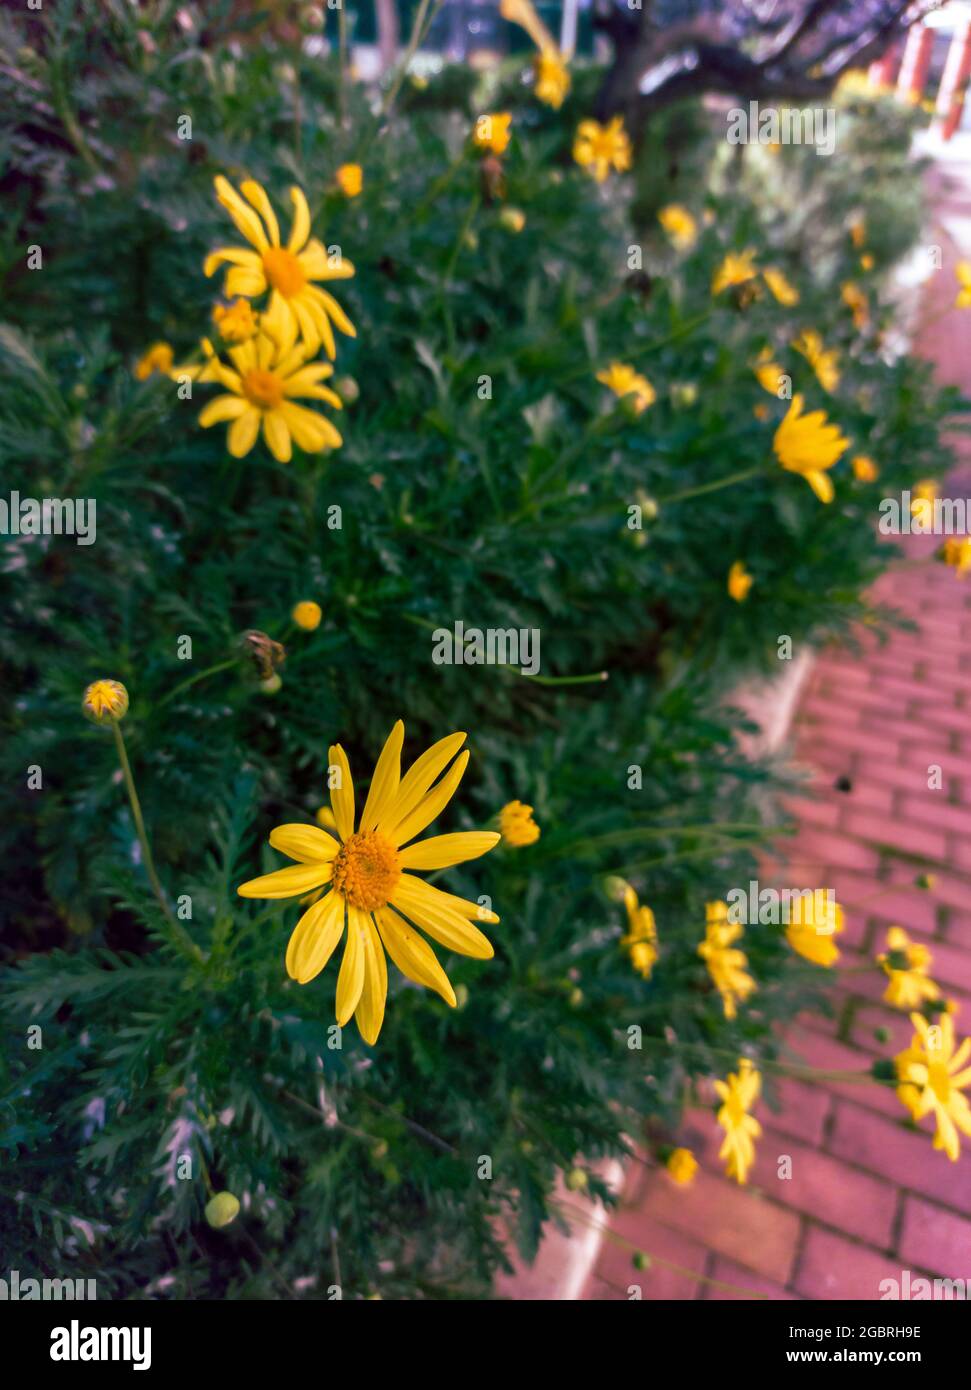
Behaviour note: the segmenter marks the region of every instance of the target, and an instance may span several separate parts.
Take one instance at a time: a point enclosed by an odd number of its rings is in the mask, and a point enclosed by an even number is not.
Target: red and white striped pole
[[[937,98],[935,128],[942,142],[950,140],[961,121],[968,81],[971,76],[971,19],[953,33]]]
[[[933,46],[934,32],[922,23],[915,23],[909,29],[902,62],[897,81],[897,94],[914,103],[922,97],[928,74]]]

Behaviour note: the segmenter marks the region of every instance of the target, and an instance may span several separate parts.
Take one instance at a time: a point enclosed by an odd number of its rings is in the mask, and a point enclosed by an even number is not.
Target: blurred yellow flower
[[[971,262],[961,261],[955,267],[956,277],[961,287],[955,302],[955,307],[963,308],[971,306]]]
[[[577,129],[573,149],[573,159],[599,182],[604,182],[612,168],[618,172],[629,170],[632,162],[632,146],[623,125],[623,119],[620,115],[613,117],[605,126],[592,119],[582,121]]]
[[[939,988],[929,975],[932,964],[932,954],[926,946],[912,941],[900,926],[891,926],[888,930],[886,944],[887,950],[876,958],[890,981],[882,998],[893,1007],[908,1011],[920,1007],[926,1000],[937,1000],[940,996]]]
[[[290,188],[294,217],[287,246],[281,245],[279,224],[263,186],[251,180],[241,183],[242,198],[223,176],[215,178],[216,197],[254,250],[236,247],[219,248],[205,259],[203,270],[210,277],[222,263],[230,263],[224,287],[228,297],[255,298],[269,291],[269,303],[261,318],[261,330],[277,341],[282,354],[287,354],[301,335],[311,357],[322,344],[331,360],[337,355],[332,324],[347,336],[356,337],[356,330],[334,297],[310,282],[352,278],[355,267],[339,255],[330,255],[321,242],[310,237],[311,219],[305,195],[296,185]]]
[[[604,385],[617,397],[621,399],[631,397],[634,410],[639,415],[656,401],[656,391],[646,377],[637,373],[631,365],[614,362],[607,368],[597,373],[596,380]]]
[[[863,213],[857,213],[850,220],[848,224],[848,228],[853,246],[857,249],[861,248],[864,244],[866,231],[865,222],[865,218]]]
[[[946,1012],[933,1025],[917,1012],[910,1015],[915,1031],[910,1048],[903,1050],[895,1059],[899,1083],[897,1094],[916,1122],[931,1113],[937,1122],[932,1147],[944,1151],[952,1162],[960,1155],[958,1132],[971,1139],[971,1107],[963,1092],[971,1083],[971,1067],[965,1065],[971,1057],[971,1039],[966,1038],[956,1050],[953,1018]]]
[[[860,257],[860,267],[866,272],[872,270],[875,263],[874,258],[868,251]]]
[[[554,109],[558,110],[569,92],[571,84],[570,73],[559,51],[554,47],[544,47],[535,57],[533,62],[535,77],[534,91],[537,99]]]
[[[863,331],[869,323],[869,303],[865,293],[855,282],[847,281],[841,287],[841,298],[843,302],[851,311],[855,327],[859,331]]]
[[[173,366],[174,356],[172,347],[166,341],[158,341],[149,348],[138,361],[134,368],[134,375],[138,381],[146,381],[153,373],[158,372],[164,375],[169,375]]]
[[[742,285],[756,278],[758,271],[754,264],[755,248],[748,248],[739,253],[733,252],[727,253],[713,277],[711,288],[712,295],[716,296],[727,288]]]
[[[253,448],[262,425],[264,440],[277,461],[287,463],[292,456],[292,440],[309,453],[340,446],[342,438],[333,425],[322,415],[294,403],[294,397],[322,400],[341,410],[341,399],[321,382],[334,372],[330,364],[319,362],[306,366],[307,348],[303,343],[282,354],[276,343],[262,334],[229,350],[232,369],[214,357],[210,364],[215,379],[229,391],[207,403],[198,420],[204,429],[218,423],[230,422],[226,448],[233,457],[242,458]]]
[[[706,936],[696,952],[705,960],[712,980],[722,999],[725,1018],[732,1020],[737,1016],[737,1002],[744,1002],[757,987],[755,980],[745,972],[749,962],[741,949],[733,948],[731,944],[742,935],[742,925],[728,921],[728,904],[723,901],[706,903]]]
[[[727,581],[727,587],[730,597],[737,602],[743,602],[747,597],[754,580],[741,560],[736,560],[730,568]]]
[[[944,542],[943,549],[943,557],[946,564],[955,568],[958,578],[964,578],[971,569],[971,536],[962,537],[947,537]]]
[[[653,912],[648,906],[640,904],[636,893],[631,885],[625,883],[623,897],[628,920],[628,932],[620,940],[620,945],[628,951],[632,968],[645,979],[649,979],[658,957],[656,924]]]
[[[679,250],[688,250],[697,239],[697,224],[695,219],[686,208],[679,204],[670,204],[660,210],[658,219],[674,246]]]
[[[509,112],[483,114],[477,118],[473,132],[473,141],[477,148],[490,151],[496,155],[504,153],[510,143],[512,114]]]
[[[714,1088],[722,1103],[717,1115],[717,1122],[726,1132],[718,1157],[727,1160],[726,1175],[735,1178],[739,1184],[744,1184],[755,1157],[754,1142],[762,1133],[760,1123],[748,1112],[757,1100],[761,1086],[760,1074],[748,1058],[740,1058],[738,1074],[730,1073],[725,1082],[715,1080]]]
[[[471,920],[498,923],[496,914],[419,879],[407,870],[438,870],[482,856],[498,844],[498,833],[479,831],[445,834],[408,844],[439,816],[456,791],[470,756],[467,750],[455,758],[466,736],[454,733],[429,748],[402,777],[399,764],[405,726],[397,720],[380,754],[355,831],[355,796],[348,759],[340,745],[330,747],[331,803],[337,826],[336,838],[318,827],[302,824],[282,825],[270,834],[270,844],[296,863],[243,884],[237,890],[241,897],[272,900],[294,898],[327,885],[331,888],[298,919],[286,952],[287,974],[303,985],[323,971],[348,928],[337,984],[336,1018],[342,1028],[353,1015],[367,1044],[375,1044],[384,1019],[387,989],[386,953],[406,977],[439,993],[454,1008],[456,996],[433,951],[406,918],[450,951],[484,960],[493,957],[493,946]]]
[[[222,340],[229,343],[240,343],[252,338],[257,333],[259,324],[258,316],[253,310],[248,299],[238,298],[228,306],[218,303],[213,306],[212,319]]]
[[[514,799],[502,808],[499,815],[500,832],[503,842],[513,847],[521,847],[534,843],[540,836],[540,829],[533,819],[533,807]]]
[[[793,341],[792,346],[806,358],[824,389],[828,392],[835,390],[840,381],[839,362],[839,353],[836,349],[826,350],[819,333],[811,329],[807,329]]]
[[[767,345],[760,352],[753,369],[760,384],[768,392],[778,398],[780,383],[785,376],[782,366],[774,360],[772,349]]]
[[[798,290],[792,285],[780,270],[770,267],[763,270],[763,277],[776,300],[785,306],[791,306],[799,303],[800,297]]]
[[[831,502],[834,495],[833,484],[826,471],[834,465],[849,446],[849,440],[842,436],[837,426],[829,422],[825,412],[820,410],[803,415],[804,398],[798,392],[793,398],[786,415],[776,430],[773,445],[781,466],[804,477],[820,500],[825,503]]]
[[[786,934],[789,944],[799,955],[823,967],[832,967],[839,958],[840,952],[835,943],[835,936],[842,933],[845,925],[843,909],[839,904],[827,896],[824,902],[817,898],[818,889],[808,901],[799,896],[792,903]]]
[[[338,167],[335,175],[336,181],[342,193],[348,198],[355,198],[361,193],[363,186],[363,171],[360,165],[353,163],[346,163]]]
[[[303,630],[312,631],[318,627],[322,619],[322,609],[315,601],[303,601],[296,604],[291,613],[292,620]]]
[[[666,1164],[667,1172],[678,1185],[687,1185],[692,1181],[698,1169],[698,1164],[692,1152],[688,1149],[681,1147],[672,1150],[667,1159]]]
[[[879,469],[876,463],[869,455],[854,455],[851,461],[851,467],[855,477],[858,481],[867,482],[875,481],[879,476]]]
[[[912,517],[919,520],[922,527],[929,528],[933,525],[934,504],[938,497],[939,491],[937,483],[933,480],[922,480],[915,484],[912,490],[910,507]]]

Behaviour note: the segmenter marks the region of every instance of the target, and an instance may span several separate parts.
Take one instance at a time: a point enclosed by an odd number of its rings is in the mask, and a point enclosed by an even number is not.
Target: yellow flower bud
[[[565,1178],[565,1183],[568,1189],[572,1191],[579,1191],[587,1187],[588,1183],[588,1176],[585,1170],[574,1166],[567,1174]]]
[[[526,223],[526,215],[520,208],[505,206],[499,214],[499,221],[503,228],[517,234],[522,231]]]
[[[298,603],[292,611],[291,617],[296,624],[305,631],[313,631],[319,626],[322,619],[322,608],[314,601],[304,601]]]
[[[102,679],[89,684],[84,693],[82,700],[82,711],[89,720],[100,725],[118,722],[126,715],[129,707],[129,697],[125,686],[118,681],[107,679]]]

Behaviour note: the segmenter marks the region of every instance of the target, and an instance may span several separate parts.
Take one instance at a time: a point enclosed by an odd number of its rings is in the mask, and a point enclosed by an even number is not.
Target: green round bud
[[[637,1251],[632,1258],[633,1266],[640,1271],[645,1271],[651,1269],[652,1261],[650,1255],[642,1251]]]
[[[874,1061],[871,1067],[871,1074],[875,1080],[883,1084],[897,1084],[898,1078],[896,1065],[893,1059],[882,1058]]]
[[[269,696],[275,695],[279,691],[282,686],[282,680],[278,673],[274,672],[270,677],[259,682],[259,688],[262,693]]]
[[[456,1008],[461,1010],[467,1005],[469,998],[469,992],[468,987],[464,984],[460,984],[455,988]]]
[[[874,1029],[873,1034],[875,1040],[884,1045],[890,1041],[891,1035],[888,1029],[884,1027],[879,1027]]]
[[[360,393],[359,385],[353,377],[346,375],[334,380],[333,387],[344,404],[349,405],[353,404],[359,399]]]
[[[226,1227],[234,1221],[240,1210],[240,1203],[236,1196],[226,1190],[213,1196],[205,1207],[205,1216],[209,1225],[216,1229]]]
[[[587,1187],[588,1183],[588,1176],[585,1170],[575,1167],[570,1170],[566,1175],[565,1180],[566,1187],[572,1191],[580,1191]]]

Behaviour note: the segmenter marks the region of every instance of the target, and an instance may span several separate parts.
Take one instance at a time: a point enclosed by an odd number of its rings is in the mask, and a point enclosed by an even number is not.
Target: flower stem
[[[155,868],[137,792],[128,757],[120,722],[115,720],[112,725],[119,760],[142,854],[145,868],[154,893],[172,932],[177,947],[200,963],[204,960],[203,953],[175,917],[167,901]]]
[[[756,466],[714,481],[694,487],[658,500],[659,507],[713,492],[755,477],[762,473],[762,467]]]

